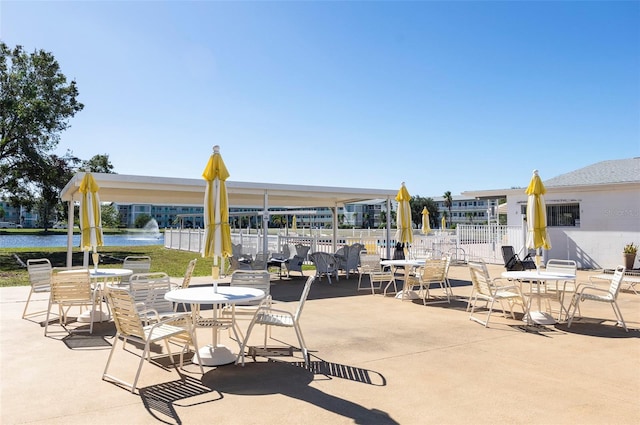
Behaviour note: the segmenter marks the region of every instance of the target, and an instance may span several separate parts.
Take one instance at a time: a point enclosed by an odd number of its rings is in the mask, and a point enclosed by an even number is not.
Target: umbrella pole
[[[99,254],[97,253],[97,249],[98,248],[94,247],[93,248],[92,258],[94,266],[94,270],[97,272],[99,260]]]

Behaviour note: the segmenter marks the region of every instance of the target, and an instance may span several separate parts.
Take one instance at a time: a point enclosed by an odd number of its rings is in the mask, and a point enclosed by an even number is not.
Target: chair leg
[[[492,311],[495,301],[495,299],[492,299],[491,301],[487,315],[487,318],[484,326],[486,327],[484,328],[488,327],[488,325]]]
[[[253,328],[255,325],[255,321],[252,320],[249,325],[246,332],[238,358],[236,360],[236,364],[241,363],[243,367],[245,363],[245,352],[249,338]]]
[[[145,346],[143,354],[140,359],[139,365],[132,385],[131,388],[131,392],[134,393],[136,388],[137,382],[139,378],[142,367],[146,356],[149,355],[149,360],[150,358],[150,343],[148,340],[145,344]]]
[[[572,298],[572,300],[569,306],[567,313],[568,317],[567,328],[570,328],[576,312],[577,306],[579,302],[579,296],[578,298],[576,293]],[[571,311],[572,306],[573,307],[573,311]]]
[[[27,310],[30,300],[31,297],[33,293],[33,286],[30,290],[26,303],[25,307],[23,311],[22,318],[23,319],[25,318]]]
[[[45,321],[45,328],[44,332],[45,338],[47,335],[48,326],[49,322],[50,312],[52,305],[51,301],[49,301],[48,306],[47,313]]]
[[[627,329],[626,324],[622,316],[622,314],[617,304],[614,300],[611,304],[615,314],[618,321],[617,325],[618,324],[622,324],[622,325],[626,332],[628,332],[628,327]]]
[[[308,351],[303,337],[302,332],[297,322],[294,322],[294,329],[298,338],[299,344],[300,344],[306,366],[310,365],[309,364]]]

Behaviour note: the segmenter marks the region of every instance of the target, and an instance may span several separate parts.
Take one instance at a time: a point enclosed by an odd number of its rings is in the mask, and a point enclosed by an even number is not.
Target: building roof
[[[630,185],[634,187],[640,184],[640,157],[615,160],[605,160],[558,176],[544,181],[543,182],[548,192],[572,190],[577,191],[583,191],[596,189],[603,190],[610,188]],[[502,198],[515,192],[524,192],[525,188],[498,189],[473,191],[466,191],[461,194],[467,197],[474,197],[480,199]]]
[[[248,207],[263,208],[267,206],[286,208],[342,206],[347,203],[370,200],[390,199],[394,201],[396,190],[294,185],[227,181],[227,190],[229,201],[229,207]],[[202,179],[175,178],[118,174],[92,173],[99,187],[100,200],[106,202],[165,205],[203,205],[206,182]],[[62,201],[80,200],[79,187],[85,173],[79,171],[65,186],[61,192]]]
[[[558,176],[544,181],[545,187],[568,186],[591,186],[595,185],[640,182],[640,158],[627,158],[629,159],[611,160],[605,160]]]

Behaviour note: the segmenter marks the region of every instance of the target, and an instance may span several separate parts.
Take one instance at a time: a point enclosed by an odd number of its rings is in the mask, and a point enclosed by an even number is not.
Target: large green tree
[[[451,210],[452,210],[453,200],[452,195],[450,191],[446,191],[443,196],[444,200],[444,205],[448,210],[449,213],[447,217],[452,217]],[[448,222],[449,227],[451,227],[451,223]]]
[[[113,165],[110,163],[108,154],[96,154],[91,159],[83,161],[79,171],[84,171],[100,173],[114,173],[113,169],[114,169]]]
[[[60,133],[69,127],[69,120],[85,106],[77,100],[78,90],[75,81],[68,82],[58,63],[52,54],[43,50],[37,50],[32,53],[27,53],[18,45],[12,49],[3,42],[0,42],[0,193],[4,193],[15,203],[20,203],[22,199],[33,198],[34,185],[43,187],[42,181],[52,161],[58,161],[49,154],[59,143]]]
[[[22,205],[31,208],[35,207],[38,211],[40,224],[46,231],[52,222],[59,217],[65,217],[65,212],[64,205],[60,200],[59,195],[61,191],[73,175],[76,167],[80,160],[69,153],[64,156],[50,155],[43,159],[46,164],[39,179],[33,186],[38,196],[34,202],[34,198],[28,198],[23,200]]]
[[[416,196],[412,196],[410,202],[412,217],[412,222],[415,223],[416,227],[421,229],[422,223],[422,211],[425,206],[429,212],[429,219],[431,228],[434,228],[435,222],[434,220],[438,217],[438,208],[436,203],[431,197],[425,198],[418,195]]]

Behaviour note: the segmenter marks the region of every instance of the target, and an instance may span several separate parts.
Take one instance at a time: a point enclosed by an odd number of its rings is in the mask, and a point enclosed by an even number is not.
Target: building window
[[[547,227],[579,227],[580,223],[580,205],[577,203],[572,203],[568,204],[560,204],[546,205],[547,217]],[[522,205],[522,214],[526,214],[526,205]]]

